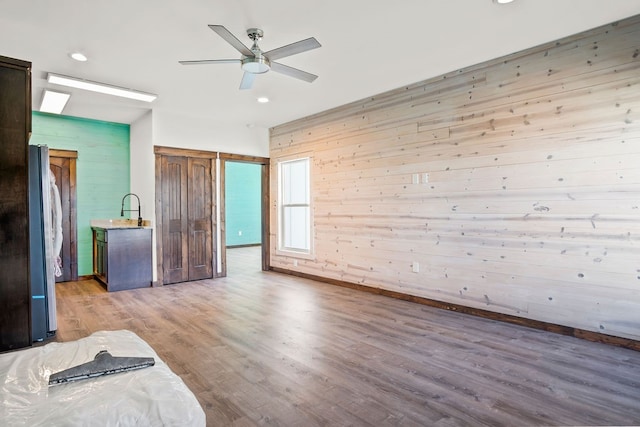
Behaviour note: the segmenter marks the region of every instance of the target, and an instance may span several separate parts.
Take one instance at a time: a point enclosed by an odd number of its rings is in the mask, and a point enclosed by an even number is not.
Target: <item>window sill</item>
[[[292,250],[276,249],[276,255],[285,257],[310,260],[315,260],[315,256],[313,253],[301,252]]]

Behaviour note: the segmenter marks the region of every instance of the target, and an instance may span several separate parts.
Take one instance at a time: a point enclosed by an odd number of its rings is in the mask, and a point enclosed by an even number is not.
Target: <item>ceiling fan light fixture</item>
[[[262,74],[268,72],[270,69],[270,63],[268,59],[261,55],[257,55],[253,57],[247,57],[242,59],[242,64],[241,66],[244,71],[254,74]]]

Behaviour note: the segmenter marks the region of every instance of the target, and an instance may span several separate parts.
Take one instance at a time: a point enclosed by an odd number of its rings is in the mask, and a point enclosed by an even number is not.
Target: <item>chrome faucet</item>
[[[142,225],[141,209],[140,200],[138,196],[136,194],[132,193],[128,193],[122,198],[121,216],[124,217],[124,212],[127,211],[136,211],[133,209],[125,210],[124,208],[124,204],[126,197],[132,195],[136,197],[138,201],[138,210],[137,208],[138,214],[138,226],[141,227]]]

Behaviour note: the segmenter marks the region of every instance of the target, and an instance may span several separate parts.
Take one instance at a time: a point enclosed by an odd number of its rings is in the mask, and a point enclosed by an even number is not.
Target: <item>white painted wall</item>
[[[155,227],[155,158],[153,152],[153,112],[150,111],[130,126],[130,191],[138,195],[141,201],[141,214],[144,219],[151,220],[152,225]],[[154,266],[156,265],[156,238],[155,233],[152,233],[153,243],[152,261]],[[153,268],[153,281],[157,280],[157,273],[155,268]]]
[[[268,129],[256,127],[252,128],[241,125],[235,125],[216,121],[212,119],[184,116],[177,113],[155,110],[153,124],[154,128],[153,145],[181,148],[195,149],[228,153],[268,157],[269,153],[269,140]]]

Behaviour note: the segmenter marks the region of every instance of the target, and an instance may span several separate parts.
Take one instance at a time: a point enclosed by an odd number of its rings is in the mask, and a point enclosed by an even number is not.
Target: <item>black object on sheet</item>
[[[107,350],[103,350],[96,354],[94,360],[62,371],[52,374],[49,379],[49,386],[96,377],[124,372],[153,366],[155,363],[154,357],[113,357]]]

